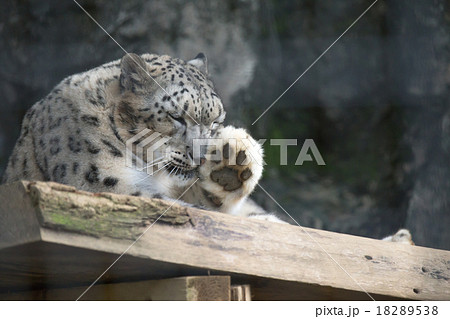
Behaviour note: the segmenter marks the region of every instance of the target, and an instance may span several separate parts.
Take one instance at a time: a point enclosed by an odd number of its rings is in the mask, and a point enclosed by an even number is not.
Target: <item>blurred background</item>
[[[250,124],[374,1],[370,0],[227,1],[209,1],[79,0],[80,4],[129,52],[167,54],[187,60],[202,51],[208,56],[210,74],[227,108],[228,123],[248,128],[256,139],[286,138],[298,140],[298,146],[288,147],[288,165],[280,165],[280,147],[265,143],[267,167],[261,185],[303,226],[378,238],[388,235],[404,227],[410,229],[417,245],[450,250],[450,0],[379,0],[364,17],[349,30],[254,126]],[[0,25],[0,176],[4,171],[8,157],[19,134],[21,120],[27,109],[44,96],[65,77],[122,57],[124,52],[72,1],[7,1],[2,2]],[[314,140],[326,164],[322,167],[310,161],[301,166],[293,165],[306,138]],[[266,208],[284,214],[266,194],[257,190],[254,199]]]

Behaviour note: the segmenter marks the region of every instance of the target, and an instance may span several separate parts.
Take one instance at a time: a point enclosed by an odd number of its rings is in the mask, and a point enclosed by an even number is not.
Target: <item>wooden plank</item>
[[[43,227],[59,230],[67,230],[97,237],[110,237],[122,239],[137,239],[142,232],[142,227],[150,225],[157,219],[161,223],[166,223],[174,225],[182,225],[190,221],[187,209],[167,210],[170,206],[167,202],[160,200],[106,193],[93,194],[88,192],[80,191],[73,187],[59,184],[33,183],[28,185],[31,199],[38,211],[38,216]],[[56,191],[58,197],[53,197]]]
[[[286,297],[282,287],[291,287],[289,300],[308,299],[308,291],[300,292],[300,288],[309,290],[314,298],[346,299],[351,298],[367,300],[366,291],[382,299],[396,299],[450,300],[450,252],[422,247],[405,245],[312,229],[242,218],[175,205],[168,210],[168,219],[162,223],[158,222],[127,251],[126,257],[135,259],[136,263],[150,263],[155,277],[163,278],[175,274],[174,268],[184,275],[209,270],[216,274],[231,274],[233,278],[243,279],[243,283],[251,285],[255,299]],[[23,202],[31,201],[39,220],[39,235],[38,246],[57,246],[60,251],[78,249],[91,253],[91,258],[95,259],[95,253],[107,255],[111,262],[133,243],[133,239],[146,230],[145,219],[154,220],[158,208],[163,212],[170,204],[163,201],[109,194],[101,195],[76,191],[72,188],[51,183],[35,182],[0,186],[0,193],[5,198],[20,198]],[[14,246],[19,252],[24,242],[21,236],[9,236],[7,242],[8,249],[0,250],[0,278],[7,269],[8,277],[18,279],[5,283],[0,281],[0,290],[16,289],[19,282],[25,280],[27,274],[20,275],[11,265],[18,265],[25,256],[11,252]],[[9,211],[6,225],[0,225],[0,243],[10,224],[21,224],[23,206],[9,202],[7,208],[0,204],[0,216]],[[108,227],[104,227],[108,214],[93,215],[84,213],[100,196],[103,205],[120,215],[121,224],[110,220]],[[58,280],[52,280],[55,275],[47,272],[44,264],[36,266],[42,282],[62,283],[65,275],[58,272]],[[70,214],[64,213],[62,220],[58,218],[58,205],[71,209]],[[259,284],[269,281],[274,289],[271,295]],[[122,229],[129,218],[133,222],[126,233]],[[122,281],[130,278],[116,273],[114,279]],[[80,279],[86,284],[97,277]],[[97,227],[102,230],[101,235],[93,236]],[[135,274],[141,277],[142,269],[138,267]],[[26,218],[33,221],[33,216],[28,211]],[[80,222],[80,218],[89,219],[89,223]],[[57,267],[58,260],[54,260],[53,266]],[[7,189],[14,187],[14,194]],[[169,266],[167,272],[162,265]],[[63,264],[61,269],[70,268]]]
[[[101,300],[116,301],[120,300],[129,301],[224,301],[230,301],[230,276],[197,276],[195,277],[184,277],[168,279],[109,284],[95,285],[84,294],[80,300]],[[42,290],[33,290],[21,292],[9,293],[0,295],[0,300],[75,300],[79,298],[88,287],[87,285],[82,287],[66,288]]]
[[[7,297],[4,293],[10,291],[28,291],[27,295],[32,295],[27,299],[38,300],[43,300],[42,292],[60,287],[88,286],[116,260],[119,255],[96,250],[85,249],[51,243],[37,242],[0,250],[0,301]],[[247,284],[251,285],[252,300],[367,300],[367,295],[360,292],[275,279],[231,273],[227,273],[154,260],[125,255],[100,279],[99,284],[142,281],[161,278],[170,278],[182,276],[205,276],[211,274],[232,276],[233,284],[238,285]],[[395,299],[390,296],[373,295],[376,300],[390,300]],[[75,292],[69,299],[78,297]],[[106,300],[109,296],[105,295],[103,299]]]

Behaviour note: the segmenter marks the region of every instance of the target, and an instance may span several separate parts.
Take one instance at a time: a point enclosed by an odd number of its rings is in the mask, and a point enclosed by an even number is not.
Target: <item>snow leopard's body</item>
[[[128,54],[122,59],[105,64],[89,71],[71,76],[62,81],[49,95],[34,105],[27,113],[23,121],[21,134],[10,158],[3,182],[10,182],[22,179],[60,182],[93,192],[109,192],[141,196],[175,199],[225,213],[278,221],[273,215],[267,214],[247,198],[262,175],[262,154],[260,145],[253,140],[245,130],[223,125],[225,114],[222,103],[207,75],[206,58],[203,54],[188,62],[166,56]],[[195,157],[194,140],[216,138],[199,153],[198,162]],[[154,148],[154,152],[140,152],[138,145],[150,148],[163,138],[167,138],[164,144]]]

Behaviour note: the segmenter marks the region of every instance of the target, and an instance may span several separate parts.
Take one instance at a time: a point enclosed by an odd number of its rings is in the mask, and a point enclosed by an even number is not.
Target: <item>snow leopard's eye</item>
[[[215,130],[219,127],[221,123],[215,121],[213,122],[212,122],[210,126],[210,130],[214,131]]]
[[[186,123],[183,117],[180,117],[176,115],[169,114],[170,117],[175,121],[185,126],[186,124]]]

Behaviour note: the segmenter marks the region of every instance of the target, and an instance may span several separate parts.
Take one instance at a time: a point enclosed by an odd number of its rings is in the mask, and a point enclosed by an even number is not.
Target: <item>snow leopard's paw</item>
[[[208,147],[202,164],[199,168],[201,185],[215,204],[220,206],[226,201],[230,201],[235,202],[249,195],[255,187],[262,174],[263,168],[263,158],[261,145],[254,140],[244,129],[238,129],[231,126],[227,126],[219,131]]]

